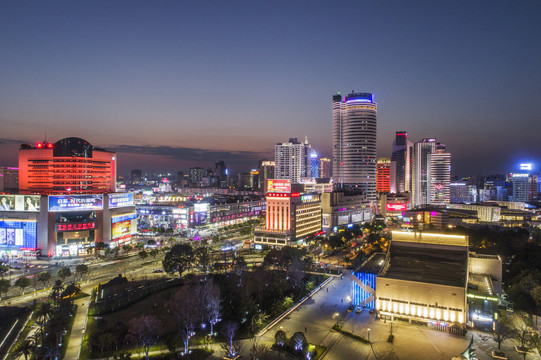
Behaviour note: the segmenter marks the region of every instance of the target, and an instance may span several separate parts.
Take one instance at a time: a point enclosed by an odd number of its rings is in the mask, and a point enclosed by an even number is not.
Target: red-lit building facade
[[[61,194],[99,194],[116,192],[116,153],[94,147],[85,140],[80,138],[71,137],[62,139],[55,143],[39,143],[34,146],[23,144],[19,151],[19,193],[24,194],[40,194],[44,195]]]
[[[96,242],[103,242],[113,247],[131,241],[132,236],[137,233],[137,215],[135,210],[133,193],[115,193],[116,183],[116,153],[96,148],[83,139],[71,137],[60,140],[55,143],[44,142],[33,145],[22,144],[19,153],[19,194],[0,195],[0,255],[15,256],[35,255],[37,251],[46,256],[78,256],[92,253]]]
[[[386,157],[381,157],[377,159],[376,172],[376,188],[377,192],[382,193],[390,193],[391,164],[391,159]]]
[[[273,246],[302,245],[305,238],[322,230],[322,211],[320,194],[316,193],[303,193],[299,191],[304,187],[298,184],[292,185],[289,179],[268,179],[266,189],[266,220],[265,227],[255,229],[254,243]]]

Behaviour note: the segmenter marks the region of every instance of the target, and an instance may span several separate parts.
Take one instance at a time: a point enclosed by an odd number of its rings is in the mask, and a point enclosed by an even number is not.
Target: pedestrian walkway
[[[79,356],[86,327],[88,309],[90,300],[90,296],[85,297],[75,301],[75,305],[77,305],[77,312],[76,312],[66,352],[65,359],[79,359]]]

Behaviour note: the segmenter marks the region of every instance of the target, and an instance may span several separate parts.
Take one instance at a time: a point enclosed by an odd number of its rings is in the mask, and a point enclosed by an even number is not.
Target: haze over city
[[[260,158],[272,158],[274,144],[295,137],[308,139],[321,156],[331,156],[331,96],[337,92],[372,91],[378,104],[378,156],[389,156],[395,131],[407,130],[412,141],[435,136],[453,154],[452,173],[458,175],[505,173],[522,161],[537,162],[541,147],[537,139],[541,105],[538,99],[541,88],[539,1],[416,2],[305,1],[301,2],[165,2],[119,1],[111,2],[5,2],[0,5],[1,36],[0,83],[0,164],[16,166],[19,144],[77,136],[118,153],[119,174],[136,167],[151,171],[176,171],[224,159],[233,172],[254,168]]]

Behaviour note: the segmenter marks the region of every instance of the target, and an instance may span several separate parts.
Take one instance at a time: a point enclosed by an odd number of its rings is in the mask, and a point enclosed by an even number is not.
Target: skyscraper
[[[290,138],[288,142],[278,143],[275,146],[275,179],[290,179],[292,183],[301,183],[306,178],[311,178],[312,174],[311,167],[311,159],[312,149],[306,138],[304,143],[300,143],[297,138]]]
[[[381,157],[377,159],[376,180],[377,178],[376,190],[379,192],[390,193],[390,185],[391,163],[391,159],[387,157]]]
[[[330,178],[331,176],[331,163],[330,159],[326,158],[320,158],[319,161],[319,178]]]
[[[426,138],[414,144],[414,153],[413,184],[413,204],[416,206],[430,204],[430,184],[428,175],[430,163],[428,155],[436,151],[436,139],[432,138]]]
[[[436,205],[448,205],[450,202],[450,183],[451,175],[450,171],[451,165],[451,154],[446,151],[446,145],[437,143],[434,153],[428,154],[429,168],[428,178],[430,182],[430,203]]]
[[[411,180],[413,147],[413,143],[407,139],[407,131],[398,131],[392,145],[391,168],[391,175],[390,193],[398,193],[411,192],[412,185]]]
[[[365,191],[370,202],[376,202],[376,158],[377,106],[371,93],[358,93],[352,92],[343,99],[340,94],[333,95],[333,176],[335,183],[345,187],[358,187]]]
[[[258,169],[259,173],[258,189],[263,190],[268,179],[273,179],[275,175],[275,163],[274,161],[264,160],[260,160]]]

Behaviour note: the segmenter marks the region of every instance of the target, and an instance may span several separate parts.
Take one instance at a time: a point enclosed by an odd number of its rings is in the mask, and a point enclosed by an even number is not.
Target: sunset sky
[[[541,1],[520,1],[215,1],[3,1],[0,9],[0,165],[16,165],[20,142],[55,141],[65,137],[82,137],[94,145],[117,151],[121,175],[136,167],[148,171],[179,171],[194,166],[213,167],[214,162],[223,159],[234,172],[256,167],[258,159],[273,157],[274,144],[295,137],[308,139],[321,156],[331,156],[331,96],[337,92],[345,94],[351,90],[374,93],[378,108],[378,156],[389,156],[395,131],[406,130],[411,141],[434,136],[452,153],[452,173],[460,176],[510,172],[520,161],[540,162],[536,170],[541,171]]]

